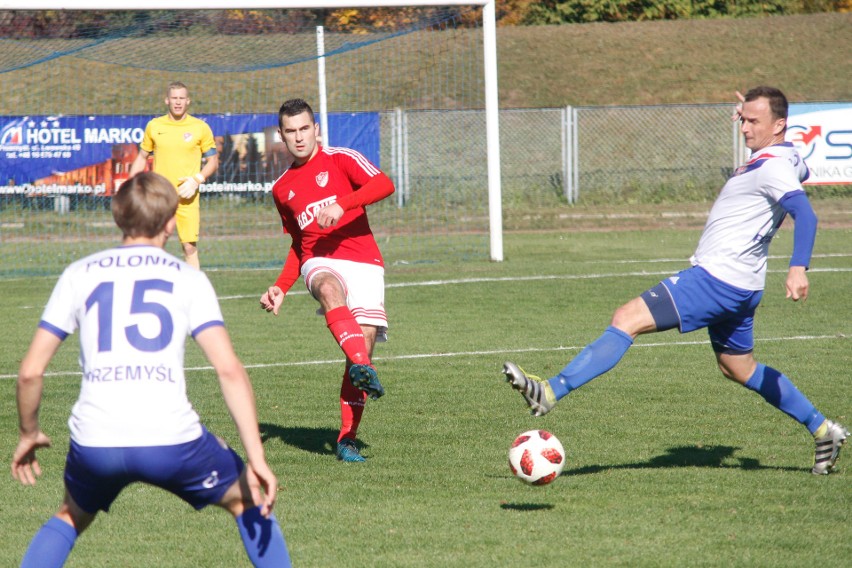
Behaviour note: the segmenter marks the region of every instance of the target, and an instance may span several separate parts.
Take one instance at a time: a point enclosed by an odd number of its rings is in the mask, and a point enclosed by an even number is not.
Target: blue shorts
[[[124,488],[134,482],[143,482],[159,487],[176,495],[197,509],[220,502],[225,492],[239,479],[244,467],[243,461],[226,443],[203,428],[202,436],[190,442],[167,446],[129,447],[96,447],[82,446],[71,440],[67,457],[64,477],[66,488],[73,499],[86,512],[93,514],[99,510],[108,511],[111,504]]]
[[[657,330],[661,331],[677,327],[682,334],[706,327],[715,351],[722,353],[743,354],[752,352],[754,347],[753,327],[755,311],[763,295],[763,291],[751,291],[738,288],[718,280],[701,267],[692,267],[678,273],[645,292],[641,296],[650,309],[656,323]]]

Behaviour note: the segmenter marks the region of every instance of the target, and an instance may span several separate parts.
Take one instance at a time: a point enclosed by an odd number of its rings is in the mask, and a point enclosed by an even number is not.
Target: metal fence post
[[[573,129],[573,110],[570,105],[561,109],[561,152],[563,169],[562,174],[563,180],[564,195],[569,204],[574,204],[574,177],[573,148],[574,144]]]
[[[571,164],[572,163],[573,174],[572,185],[573,193],[572,197],[569,201],[574,204],[579,198],[579,154],[578,131],[578,109],[571,107],[572,142],[573,141]]]

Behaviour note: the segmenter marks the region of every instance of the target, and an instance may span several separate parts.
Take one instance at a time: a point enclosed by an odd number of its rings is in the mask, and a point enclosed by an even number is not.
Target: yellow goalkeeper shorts
[[[178,237],[181,243],[193,243],[198,242],[200,229],[200,193],[196,192],[195,196],[190,200],[180,199],[176,214],[176,221]]]

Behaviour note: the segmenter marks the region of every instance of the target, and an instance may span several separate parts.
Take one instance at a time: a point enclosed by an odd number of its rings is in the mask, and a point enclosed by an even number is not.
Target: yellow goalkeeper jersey
[[[208,155],[209,150],[216,149],[212,131],[205,122],[188,114],[180,121],[172,121],[168,115],[153,118],[147,125],[140,148],[153,154],[154,158],[153,170],[165,177],[177,188],[180,178],[188,177],[200,172],[202,155]]]

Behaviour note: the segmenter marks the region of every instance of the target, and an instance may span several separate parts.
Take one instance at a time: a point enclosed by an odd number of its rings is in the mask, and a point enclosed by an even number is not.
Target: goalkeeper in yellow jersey
[[[205,122],[188,114],[187,110],[191,102],[188,89],[182,82],[173,82],[168,85],[165,101],[169,111],[166,115],[155,118],[148,122],[138,154],[131,166],[129,177],[146,170],[148,156],[154,154],[153,170],[167,178],[176,188],[180,198],[177,213],[177,231],[186,262],[196,268],[200,268],[200,264],[197,245],[200,231],[200,219],[199,186],[218,169],[218,155],[212,131]]]

